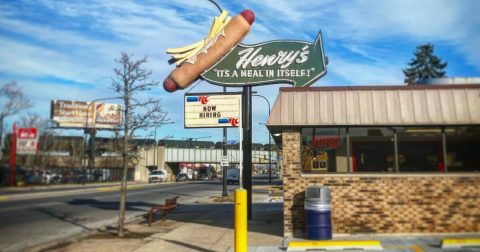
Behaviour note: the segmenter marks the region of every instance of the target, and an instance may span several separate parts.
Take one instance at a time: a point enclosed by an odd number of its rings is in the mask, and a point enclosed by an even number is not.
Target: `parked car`
[[[198,180],[203,180],[207,181],[205,180],[210,180],[210,176],[206,173],[200,173],[198,176]]]
[[[41,180],[43,184],[58,184],[61,182],[62,178],[62,174],[58,173],[54,173],[53,171],[49,170],[45,170],[41,176]]]
[[[152,170],[149,175],[148,179],[149,183],[162,182],[166,182],[167,179],[166,172],[162,170]]]
[[[188,177],[186,173],[179,173],[176,177],[176,181],[178,182],[187,181],[188,179]]]
[[[240,172],[239,168],[229,168],[226,173],[227,179],[227,184],[239,184],[239,180]]]

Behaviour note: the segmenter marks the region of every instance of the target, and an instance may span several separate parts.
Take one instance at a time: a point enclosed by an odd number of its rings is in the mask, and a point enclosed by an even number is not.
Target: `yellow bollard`
[[[247,252],[248,248],[247,234],[248,230],[247,225],[247,191],[244,189],[237,189],[235,192],[235,207],[234,211],[235,231],[235,252]]]

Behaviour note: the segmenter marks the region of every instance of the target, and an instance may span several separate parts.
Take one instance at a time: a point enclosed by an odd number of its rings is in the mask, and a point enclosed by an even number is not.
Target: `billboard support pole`
[[[248,85],[243,87],[242,115],[243,119],[242,121],[243,129],[243,168],[243,181],[244,187],[247,191],[247,209],[248,219],[252,219],[252,147],[252,86]]]
[[[94,127],[90,129],[89,149],[89,164],[88,168],[90,169],[94,169],[95,167],[95,142],[96,134],[96,130]]]

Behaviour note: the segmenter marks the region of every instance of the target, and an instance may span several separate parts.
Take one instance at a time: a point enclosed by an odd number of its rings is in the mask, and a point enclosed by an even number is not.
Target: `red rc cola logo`
[[[229,118],[229,122],[231,125],[236,127],[236,125],[237,127],[239,123],[239,119],[237,118]]]
[[[202,105],[204,105],[208,103],[208,96],[198,96],[199,100],[200,101]]]

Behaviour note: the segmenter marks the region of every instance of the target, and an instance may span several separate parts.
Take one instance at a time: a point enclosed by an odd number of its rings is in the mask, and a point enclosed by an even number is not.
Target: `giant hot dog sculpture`
[[[172,59],[177,62],[177,66],[164,81],[164,89],[171,92],[188,87],[192,83],[199,78],[200,74],[208,69],[224,56],[238,43],[244,38],[249,31],[252,24],[255,18],[253,11],[249,10],[245,10],[233,18],[227,17],[228,12],[224,11],[220,16],[215,18],[208,36],[203,40],[194,44],[182,48],[172,49],[168,49],[167,53],[172,54]]]

